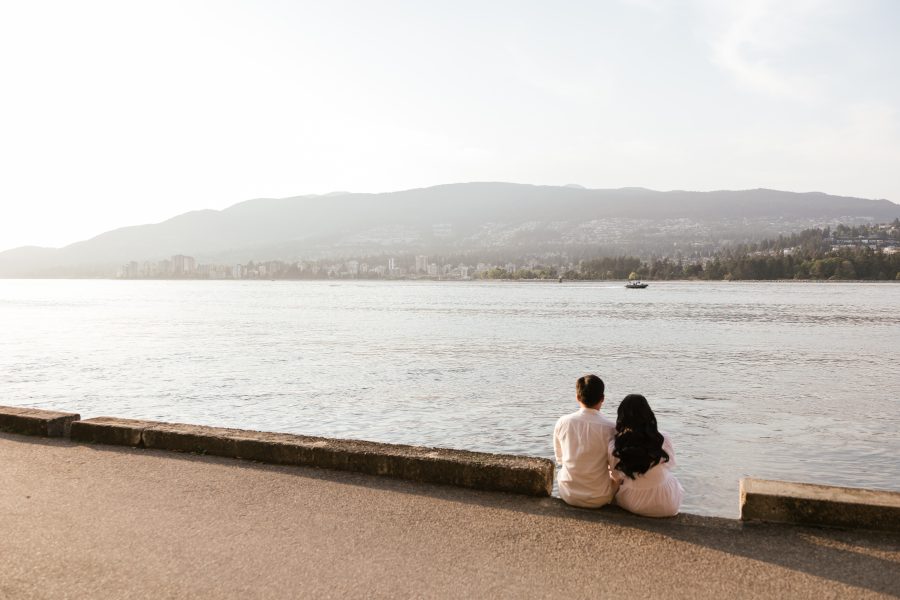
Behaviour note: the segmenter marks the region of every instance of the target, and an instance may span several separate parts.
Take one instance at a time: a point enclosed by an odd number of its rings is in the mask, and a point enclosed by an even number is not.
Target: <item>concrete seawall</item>
[[[536,496],[549,496],[552,489],[554,467],[551,461],[539,458],[337,439],[149,421],[101,417],[72,423],[71,434],[72,441],[129,446],[229,457],[282,465],[308,466],[394,477],[422,482],[445,484],[476,489],[507,492]]]
[[[741,519],[747,521],[761,521],[889,531],[900,531],[900,493],[886,491],[746,478],[740,482]]]
[[[555,468],[552,461],[542,458],[381,443],[141,420],[101,417],[81,420],[78,414],[24,408],[0,406],[0,431],[51,437],[69,437],[76,442],[194,453],[280,465],[323,468],[490,491],[497,491],[533,496],[550,496]],[[900,493],[751,479],[741,480],[741,520],[891,531],[900,531]]]
[[[51,437],[69,437],[71,424],[80,419],[80,415],[75,413],[62,412],[28,408],[0,406],[0,431],[36,436]]]

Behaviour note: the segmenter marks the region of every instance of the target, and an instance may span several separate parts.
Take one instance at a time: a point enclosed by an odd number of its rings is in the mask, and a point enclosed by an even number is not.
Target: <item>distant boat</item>
[[[643,283],[639,280],[635,280],[630,282],[625,285],[626,288],[633,289],[642,289],[647,288],[649,284]]]

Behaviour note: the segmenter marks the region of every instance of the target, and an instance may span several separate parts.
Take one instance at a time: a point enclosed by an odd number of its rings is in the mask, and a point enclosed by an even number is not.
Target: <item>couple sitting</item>
[[[576,389],[580,409],[559,419],[554,430],[555,457],[561,467],[558,476],[559,495],[567,503],[578,507],[597,508],[612,502],[633,513],[653,517],[673,516],[678,513],[683,494],[683,488],[670,470],[676,463],[671,439],[658,432],[656,418],[644,396],[636,394],[627,395],[619,405],[615,424],[599,413],[604,400],[604,382],[594,374],[578,378]]]

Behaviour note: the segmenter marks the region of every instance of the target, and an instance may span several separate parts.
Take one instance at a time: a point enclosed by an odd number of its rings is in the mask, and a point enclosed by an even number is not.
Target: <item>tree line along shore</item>
[[[849,227],[841,225],[834,230],[817,228],[752,244],[741,244],[726,248],[703,260],[695,261],[666,258],[646,261],[629,257],[599,258],[583,262],[580,271],[562,274],[563,278],[580,279],[720,280],[861,280],[900,281],[900,222],[896,220],[889,227],[867,226]]]
[[[900,281],[900,218],[886,225],[837,226],[834,230],[828,228],[813,228],[797,233],[755,243],[731,245],[708,256],[684,258],[664,257],[646,260],[631,256],[600,257],[581,261],[576,268],[564,270],[553,267],[519,269],[511,272],[499,267],[481,273],[481,279],[508,279],[521,280],[544,279],[589,280],[706,280],[711,281],[752,280],[848,280]]]

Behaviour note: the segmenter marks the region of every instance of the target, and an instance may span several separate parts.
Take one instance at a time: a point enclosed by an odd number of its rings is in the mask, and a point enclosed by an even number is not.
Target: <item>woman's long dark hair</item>
[[[629,394],[622,401],[618,407],[615,438],[613,455],[620,461],[615,468],[633,480],[637,474],[646,473],[649,469],[662,461],[668,462],[670,458],[667,452],[662,448],[664,439],[663,435],[659,433],[655,416],[644,396],[639,394]]]

